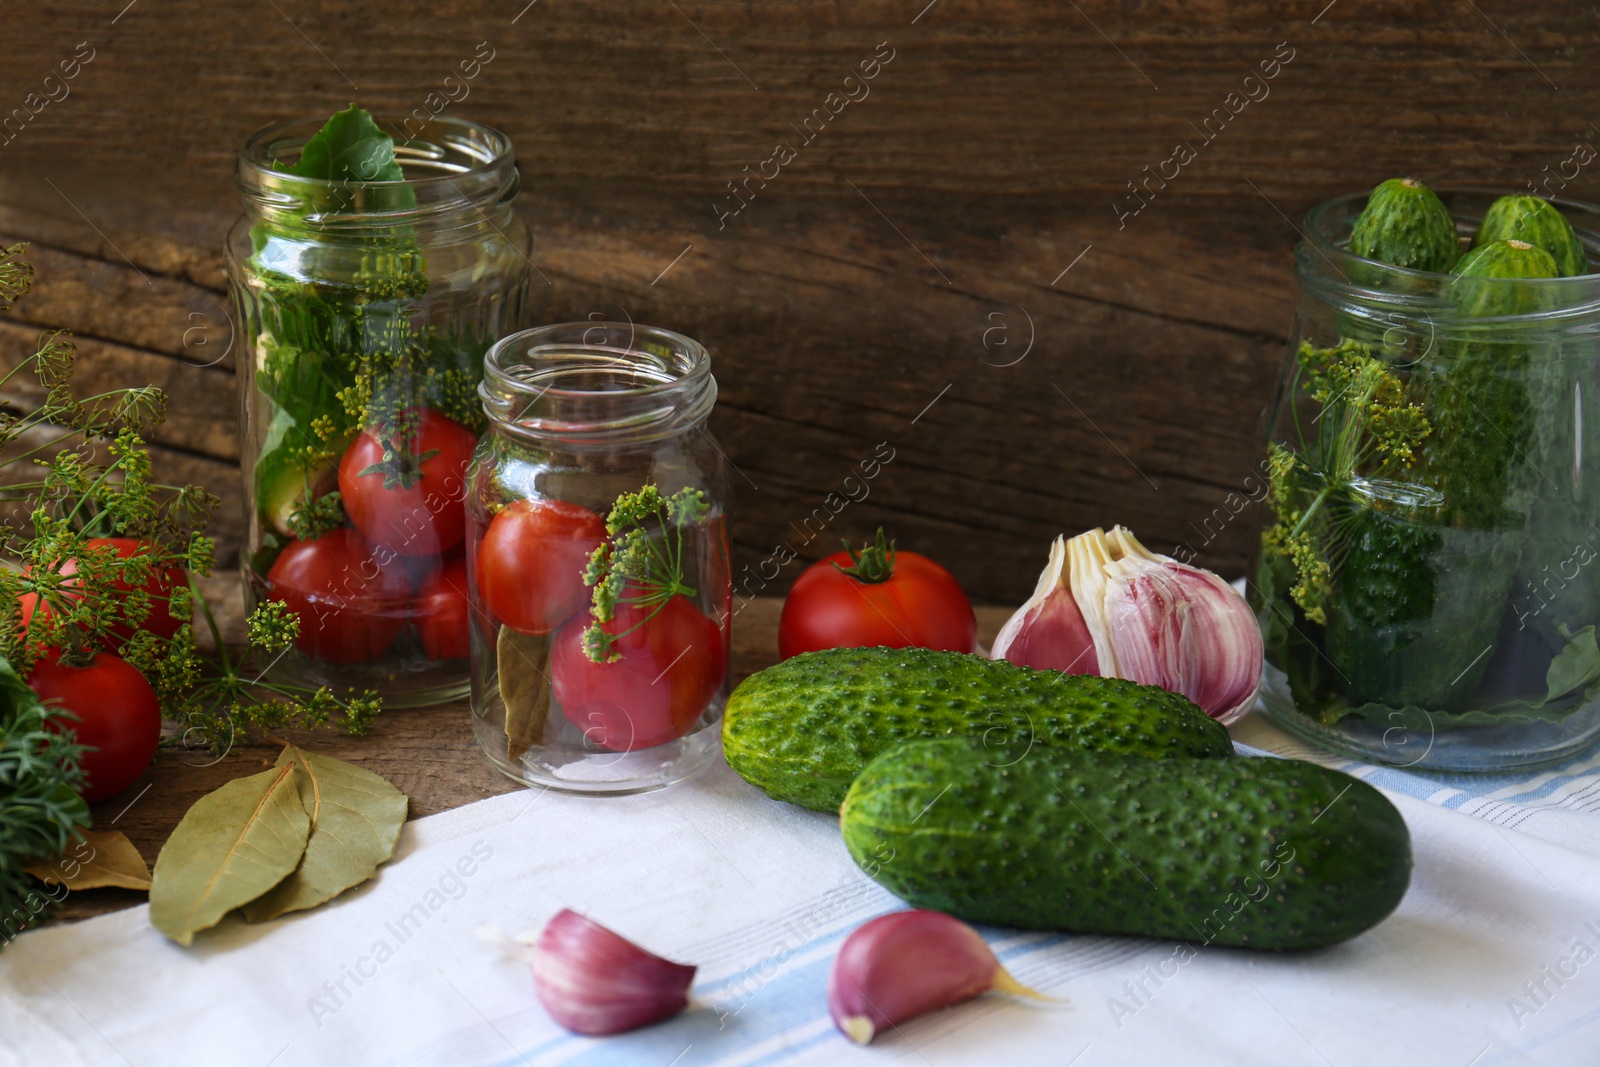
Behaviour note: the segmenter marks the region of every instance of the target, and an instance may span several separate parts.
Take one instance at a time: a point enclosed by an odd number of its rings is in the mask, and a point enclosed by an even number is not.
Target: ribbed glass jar
[[[283,600],[300,618],[299,643],[271,669],[302,682],[377,691],[390,706],[427,705],[463,695],[468,689],[463,497],[465,466],[486,422],[476,396],[484,353],[497,338],[525,324],[531,266],[529,233],[510,207],[519,185],[511,144],[505,134],[474,123],[440,117],[429,124],[426,138],[398,142],[394,148],[404,181],[336,181],[299,178],[278,162],[296,160],[321,123],[303,120],[270,127],[253,136],[240,153],[238,179],[246,213],[228,237],[228,270],[241,340],[242,458],[248,521],[243,566],[250,601]]]
[[[1561,760],[1600,737],[1600,483],[1600,274],[1542,280],[1462,277],[1396,268],[1354,256],[1345,247],[1365,194],[1327,202],[1308,213],[1295,259],[1301,299],[1284,373],[1269,422],[1269,507],[1253,594],[1267,648],[1266,708],[1281,726],[1329,748],[1391,765],[1461,771],[1507,770]],[[1448,190],[1440,194],[1466,241],[1496,194]],[[1557,201],[1595,262],[1600,214],[1588,204]]]
[[[592,794],[634,793],[683,781],[715,759],[728,687],[732,593],[727,532],[728,462],[704,426],[717,396],[708,354],[700,344],[677,333],[628,323],[586,322],[536,328],[504,338],[489,351],[481,393],[491,423],[474,460],[468,488],[468,553],[472,610],[472,710],[477,740],[493,765],[518,782]]]

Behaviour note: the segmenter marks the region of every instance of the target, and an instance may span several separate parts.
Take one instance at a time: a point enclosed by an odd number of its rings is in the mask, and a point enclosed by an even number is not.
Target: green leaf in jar
[[[283,766],[229,782],[194,803],[159,853],[150,888],[150,917],[153,925],[169,938],[187,947],[196,933],[215,925],[227,912],[266,893],[296,869],[305,851],[312,821],[300,799],[292,761]]]
[[[277,760],[278,767],[292,765],[300,799],[310,818],[311,828],[304,855],[295,871],[259,898],[244,905],[241,911],[249,922],[262,922],[290,912],[318,906],[370,878],[379,866],[393,855],[407,813],[407,796],[378,774],[347,762],[287,745]]]
[[[304,146],[299,161],[285,170],[300,177],[331,181],[401,181],[405,176],[395,157],[393,140],[377,124],[369,112],[352,103],[347,109],[336,113]]]
[[[550,637],[524,634],[508,626],[501,626],[496,644],[498,688],[505,711],[505,729],[508,743],[507,760],[516,763],[530,746],[542,738],[550,706],[550,683],[548,677]]]

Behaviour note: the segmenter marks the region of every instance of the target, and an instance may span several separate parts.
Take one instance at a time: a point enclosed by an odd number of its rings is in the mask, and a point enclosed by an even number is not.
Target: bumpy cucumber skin
[[[1347,248],[1355,255],[1400,267],[1433,272],[1448,272],[1460,257],[1460,243],[1454,222],[1448,210],[1433,191],[1412,179],[1391,179],[1376,186],[1355,225]]]
[[[872,761],[853,786],[842,809],[842,834],[853,857],[876,881],[914,906],[943,911],[969,921],[1086,933],[1131,934],[1267,950],[1309,949],[1344,941],[1376,925],[1396,909],[1409,884],[1412,862],[1408,829],[1395,807],[1371,786],[1334,771],[1298,761],[1267,758],[1151,760],[1126,756],[1036,749],[1011,764],[963,740],[906,744]]]
[[[1434,433],[1423,443],[1422,467],[1443,493],[1455,526],[1482,529],[1521,526],[1532,486],[1529,455],[1534,435],[1533,403],[1528,390],[1529,368],[1535,358],[1548,354],[1518,333],[1486,327],[1478,337],[1453,339],[1445,343],[1438,359],[1422,368],[1422,384]],[[1541,310],[1548,299],[1541,286],[1506,284],[1513,279],[1547,279],[1555,277],[1555,261],[1542,250],[1520,242],[1500,241],[1471,250],[1458,266],[1448,294],[1465,318],[1523,315]]]
[[[1350,542],[1341,568],[1338,594],[1328,611],[1326,642],[1328,656],[1354,700],[1433,706],[1438,700],[1438,687],[1433,677],[1417,678],[1414,668],[1435,663],[1433,656],[1414,664],[1401,653],[1426,633],[1435,606],[1436,580],[1433,557],[1440,547],[1441,533],[1436,527],[1410,524],[1370,508],[1354,509],[1348,522]]]
[[[992,749],[1014,744],[1136,754],[1146,756],[1229,757],[1233,750],[1226,730],[1183,696],[1122,680],[1038,670],[967,654],[920,649],[846,648],[803,654],[752,675],[737,687],[728,700],[723,725],[723,749],[730,768],[772,797],[819,811],[837,811],[855,777],[875,756],[904,741],[955,736],[974,737]]]
[[[1588,272],[1587,258],[1583,246],[1565,216],[1548,201],[1540,196],[1501,196],[1488,209],[1473,240],[1474,249],[1502,240],[1516,239],[1533,245],[1551,255],[1560,277],[1578,276]]]
[[[1506,577],[1516,569],[1518,534],[1512,531],[1467,529],[1410,522],[1366,508],[1350,516],[1351,541],[1342,568],[1337,602],[1329,611],[1325,649],[1352,701],[1438,710],[1470,705],[1491,660],[1485,650],[1495,643],[1507,594]]]

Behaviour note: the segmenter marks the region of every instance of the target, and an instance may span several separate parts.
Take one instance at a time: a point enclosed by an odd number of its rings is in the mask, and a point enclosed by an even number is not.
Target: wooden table
[[[472,735],[469,705],[463,700],[428,708],[383,711],[369,734],[352,738],[330,730],[316,732],[284,731],[284,738],[361,765],[389,779],[410,798],[410,818],[420,818],[520,788],[484,760]],[[174,744],[164,746],[147,772],[128,791],[93,807],[93,828],[122,830],[152,866],[172,829],[195,800],[230,780],[271,767],[280,748],[260,738],[238,743],[222,758]],[[777,660],[777,625],[782,603],[780,598],[758,598],[745,605],[734,624],[732,666],[735,683]],[[145,893],[109,888],[70,893],[56,912],[55,921],[71,921],[143,903]],[[209,580],[208,597],[220,606],[223,619],[238,620],[241,614],[236,580],[218,575]],[[980,638],[987,646],[1013,609],[999,606],[977,607]],[[224,626],[236,638],[238,623]]]

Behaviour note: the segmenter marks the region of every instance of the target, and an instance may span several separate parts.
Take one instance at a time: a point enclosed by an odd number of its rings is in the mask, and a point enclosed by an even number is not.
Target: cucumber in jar
[[[1474,237],[1473,246],[1479,248],[1504,240],[1520,240],[1544,251],[1552,257],[1559,277],[1572,277],[1588,273],[1586,253],[1570,222],[1553,204],[1539,196],[1501,196],[1490,205]]]
[[[1353,254],[1397,267],[1442,273],[1452,269],[1461,256],[1460,243],[1454,222],[1448,209],[1433,191],[1415,178],[1385,180],[1374,189],[1353,228],[1348,247]]]
[[[1325,639],[1330,660],[1346,681],[1353,701],[1448,711],[1471,703],[1491,663],[1521,556],[1521,545],[1539,475],[1534,461],[1536,408],[1529,384],[1551,353],[1521,327],[1490,321],[1540,310],[1547,297],[1542,288],[1513,281],[1555,278],[1556,262],[1545,252],[1523,241],[1500,241],[1472,250],[1458,264],[1446,293],[1457,314],[1434,358],[1417,367],[1409,389],[1420,397],[1431,430],[1419,445],[1416,483],[1438,495],[1424,508],[1400,509],[1376,501],[1354,504],[1345,525],[1350,544],[1340,566]]]

